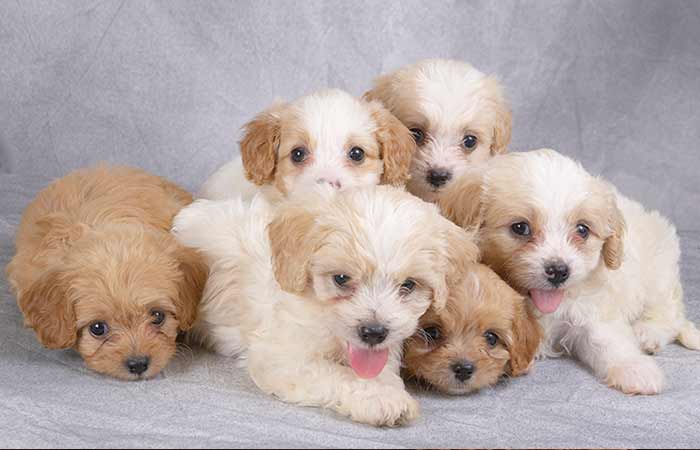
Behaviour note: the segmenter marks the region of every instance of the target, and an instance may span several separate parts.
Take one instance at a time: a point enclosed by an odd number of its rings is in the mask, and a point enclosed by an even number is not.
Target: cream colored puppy
[[[372,90],[365,94],[366,98],[379,100],[412,132],[418,148],[411,166],[411,178],[407,186],[412,193],[428,201],[437,201],[452,181],[473,165],[506,151],[511,137],[511,113],[500,84],[495,77],[486,75],[465,62],[455,60],[427,59],[378,77]]]
[[[528,295],[538,311],[546,334],[541,354],[549,357],[569,353],[588,365],[601,380],[610,386],[631,394],[655,394],[662,391],[665,378],[653,358],[645,353],[656,353],[674,339],[690,349],[700,349],[700,332],[685,318],[682,289],[679,272],[679,242],[674,226],[656,211],[647,211],[638,203],[622,195],[610,184],[587,173],[580,164],[552,150],[539,150],[499,156],[491,160],[483,172],[467,175],[455,183],[440,202],[445,214],[462,226],[477,226],[479,246],[485,262],[524,295]]]
[[[329,89],[316,92],[288,103],[278,103],[258,115],[244,127],[244,135],[240,145],[242,155],[222,167],[206,181],[200,192],[200,197],[210,199],[228,199],[240,194],[249,199],[262,187],[273,196],[284,196],[300,187],[305,188],[317,184],[328,184],[340,190],[352,187],[381,184],[404,185],[409,177],[409,168],[416,146],[409,130],[378,102],[359,99],[339,89]]]
[[[477,250],[470,235],[439,215],[438,208],[396,188],[381,186],[338,191],[328,187],[299,195],[273,209],[264,195],[257,195],[249,205],[239,199],[220,202],[201,200],[181,212],[175,220],[174,233],[180,241],[200,250],[210,264],[211,270],[193,337],[223,355],[242,355],[251,378],[262,390],[287,402],[330,408],[359,422],[380,426],[396,426],[414,419],[419,413],[418,403],[406,392],[399,374],[403,341],[415,333],[420,316],[432,305],[438,310],[444,308],[448,296],[447,277],[464,271],[467,263],[476,259]]]

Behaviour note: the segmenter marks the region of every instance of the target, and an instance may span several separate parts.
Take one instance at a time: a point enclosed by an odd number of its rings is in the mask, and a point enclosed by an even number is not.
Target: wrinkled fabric
[[[195,190],[212,170],[235,155],[241,125],[276,99],[292,99],[322,87],[340,87],[360,96],[376,75],[423,57],[452,57],[467,60],[485,72],[497,74],[510,98],[514,115],[513,150],[552,147],[582,160],[590,172],[604,175],[624,193],[669,216],[679,228],[683,251],[682,272],[689,317],[700,322],[700,60],[700,3],[683,1],[382,1],[258,1],[250,2],[165,0],[145,2],[121,0],[74,2],[0,1],[0,263],[4,266],[12,256],[14,234],[23,208],[47,182],[73,169],[102,161],[140,166]],[[44,350],[23,323],[4,277],[0,277],[0,446],[77,447],[420,447],[690,447],[700,443],[700,354],[672,344],[656,358],[668,377],[669,389],[658,397],[629,397],[600,385],[581,365],[567,359],[538,362],[532,374],[475,395],[455,398],[420,392],[423,416],[408,428],[387,430],[358,425],[323,410],[286,405],[259,392],[234,361],[186,348],[158,379],[141,383],[123,383],[87,371],[76,352]]]

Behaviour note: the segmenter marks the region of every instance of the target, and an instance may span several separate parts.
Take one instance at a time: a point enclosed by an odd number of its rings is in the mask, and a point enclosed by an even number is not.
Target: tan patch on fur
[[[270,240],[275,276],[282,289],[289,292],[299,294],[304,292],[309,280],[309,266],[312,255],[315,249],[310,234],[314,226],[315,216],[306,210],[292,207],[278,215],[268,227],[268,235]]]
[[[376,138],[380,145],[381,157],[384,163],[384,169],[381,180],[382,184],[403,185],[410,179],[410,167],[413,156],[416,150],[416,144],[410,131],[403,124],[378,102],[373,102],[368,104],[373,118],[377,125]]]
[[[281,132],[280,112],[288,106],[284,104],[278,104],[259,114],[251,121],[244,125],[244,136],[240,143],[242,161],[248,180],[257,185],[262,185],[270,183],[274,180],[278,155],[277,154]]]

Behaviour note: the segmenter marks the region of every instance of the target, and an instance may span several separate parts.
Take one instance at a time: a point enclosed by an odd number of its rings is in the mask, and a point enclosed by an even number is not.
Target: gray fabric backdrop
[[[590,171],[603,174],[628,194],[671,217],[681,232],[684,253],[683,272],[690,317],[700,320],[700,208],[700,2],[688,1],[299,1],[73,1],[0,0],[0,260],[4,265],[12,255],[14,231],[23,207],[48,180],[78,167],[104,160],[140,166],[194,188],[215,168],[235,154],[240,125],[277,97],[293,99],[322,87],[341,87],[359,96],[377,74],[424,57],[459,57],[502,79],[514,111],[513,150],[550,146],[582,160]],[[670,390],[657,398],[629,398],[598,385],[584,369],[567,360],[541,362],[533,375],[468,398],[455,399],[423,394],[424,418],[405,430],[375,430],[352,424],[326,413],[281,404],[258,393],[232,362],[197,352],[181,357],[159,380],[127,385],[86,372],[75,353],[44,351],[21,325],[20,315],[3,279],[0,299],[0,444],[12,446],[246,446],[559,446],[688,446],[700,444],[700,356],[673,345],[658,358],[669,378]]]

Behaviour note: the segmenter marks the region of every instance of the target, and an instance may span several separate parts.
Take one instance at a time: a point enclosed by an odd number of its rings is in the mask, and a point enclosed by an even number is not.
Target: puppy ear
[[[512,324],[512,335],[506,343],[510,354],[510,358],[507,368],[507,373],[514,377],[526,374],[529,370],[531,366],[539,346],[542,335],[542,331],[538,322],[531,309],[524,298],[514,295],[515,299],[515,312]]]
[[[179,263],[179,269],[182,275],[178,284],[178,297],[175,302],[177,317],[181,331],[187,331],[191,329],[197,319],[198,307],[203,295],[203,291],[208,277],[208,268],[204,262],[202,257],[199,253],[192,249],[182,247],[178,249],[176,257]]]
[[[478,228],[482,220],[481,213],[482,202],[481,198],[482,194],[482,179],[481,174],[476,172],[468,172],[453,182],[438,200],[438,204],[444,216],[458,225],[464,228]]]
[[[314,250],[314,244],[311,236],[315,221],[314,214],[300,208],[291,207],[281,212],[268,226],[268,234],[270,241],[275,277],[282,289],[290,293],[299,294],[303,293],[307,286],[309,276],[308,272],[311,258]]]
[[[51,270],[43,275],[31,285],[27,291],[18,293],[18,305],[24,316],[26,325],[34,330],[41,344],[50,349],[64,349],[71,348],[75,345],[77,338],[76,318],[73,306],[69,300],[67,293],[70,281],[64,273],[57,270]]]
[[[450,222],[445,220],[444,234],[446,243],[446,269],[444,277],[444,281],[440,283],[434,293],[433,307],[437,311],[441,311],[446,305],[448,300],[450,287],[461,280],[468,271],[468,266],[478,260],[479,256],[479,250],[476,244],[473,233],[469,233]]]
[[[273,181],[275,172],[278,148],[280,139],[281,125],[280,112],[287,104],[278,104],[259,114],[251,121],[244,125],[244,135],[240,143],[242,161],[247,179],[257,185],[264,185]]]
[[[495,77],[489,77],[486,83],[486,88],[491,91],[493,96],[492,103],[493,103],[494,121],[493,137],[490,150],[492,155],[505,153],[511,140],[512,126],[512,113],[504,97],[501,85]]]
[[[370,102],[369,105],[372,116],[377,125],[375,135],[379,143],[381,156],[384,167],[381,183],[402,186],[410,179],[410,167],[413,156],[416,150],[416,143],[410,131],[400,121],[378,102]]]
[[[613,205],[610,213],[609,224],[612,233],[605,241],[602,250],[603,259],[607,267],[612,270],[619,269],[622,263],[624,254],[623,241],[626,230],[626,224],[622,213],[613,198]]]

